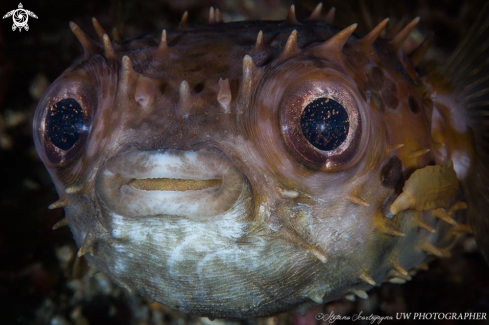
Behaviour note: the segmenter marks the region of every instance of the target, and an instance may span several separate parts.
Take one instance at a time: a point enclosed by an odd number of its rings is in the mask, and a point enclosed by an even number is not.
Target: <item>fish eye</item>
[[[287,147],[293,156],[303,164],[325,171],[337,171],[349,168],[358,161],[365,149],[365,140],[362,136],[364,129],[364,112],[362,112],[359,96],[355,96],[350,87],[335,79],[333,80],[308,81],[288,91],[286,96],[282,103],[281,119],[283,136]]]
[[[74,98],[66,98],[51,105],[45,119],[45,123],[46,135],[53,145],[62,150],[68,150],[72,148],[79,139],[83,130],[84,113],[79,103]]]
[[[319,150],[328,151],[336,149],[346,140],[349,129],[349,118],[348,114],[343,106],[335,100],[326,97],[322,97],[315,100],[306,106],[301,115],[300,125],[302,133],[309,143]]]
[[[45,162],[55,165],[61,165],[70,161],[79,153],[84,146],[90,130],[93,118],[95,105],[94,94],[91,86],[84,82],[69,80],[55,84],[48,91],[40,102],[37,108],[34,121],[34,133],[36,146],[42,157]]]

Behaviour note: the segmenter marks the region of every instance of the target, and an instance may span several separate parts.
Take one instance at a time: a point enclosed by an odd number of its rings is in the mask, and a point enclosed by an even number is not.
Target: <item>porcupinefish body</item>
[[[488,105],[487,48],[487,20],[479,19],[467,40],[447,63],[426,76],[420,76],[415,69],[427,47],[425,42],[407,56],[401,46],[419,19],[415,19],[392,38],[378,37],[388,22],[384,20],[363,38],[354,34],[356,25],[341,29],[319,20],[318,9],[309,19],[298,22],[292,7],[286,22],[220,22],[218,12],[211,11],[211,25],[194,27],[187,24],[185,16],[179,28],[132,39],[111,41],[97,22],[93,21],[101,42],[93,42],[72,22],[71,28],[84,47],[84,58],[67,70],[52,84],[37,107],[34,123],[35,145],[51,176],[61,198],[50,207],[64,207],[68,224],[80,249],[78,254],[123,287],[184,312],[212,317],[239,318],[266,316],[289,310],[305,310],[309,306],[353,295],[365,297],[367,290],[386,281],[401,282],[433,256],[448,257],[452,246],[471,223],[482,252],[488,257],[489,201],[489,178],[487,128]]]

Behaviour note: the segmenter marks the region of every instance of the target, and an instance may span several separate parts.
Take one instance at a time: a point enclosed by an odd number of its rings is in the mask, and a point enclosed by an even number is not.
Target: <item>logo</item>
[[[13,17],[13,21],[12,30],[15,31],[18,27],[18,29],[20,33],[23,27],[27,32],[29,29],[29,27],[27,23],[28,22],[28,18],[29,16],[37,19],[39,17],[32,12],[28,10],[23,9],[23,5],[19,2],[18,8],[9,12],[3,16],[3,19],[7,18],[11,16]]]

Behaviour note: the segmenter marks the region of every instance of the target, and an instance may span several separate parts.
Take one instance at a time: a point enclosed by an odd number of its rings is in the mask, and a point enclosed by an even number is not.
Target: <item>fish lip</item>
[[[248,183],[245,177],[232,162],[221,152],[217,150],[168,150],[136,150],[115,155],[108,160],[98,173],[95,186],[97,197],[109,210],[120,215],[131,217],[161,215],[168,215],[195,218],[215,216],[232,208],[245,193],[249,193]]]
[[[222,170],[217,165],[225,165],[227,168],[235,165],[221,153],[216,150],[191,150],[157,149],[155,150],[135,150],[118,154],[108,159],[105,165],[105,169],[111,173],[118,174],[125,179],[171,178],[176,179],[189,179],[200,180],[211,179],[222,175]],[[213,159],[214,161],[209,163],[209,166],[198,166],[197,161],[200,159]],[[186,165],[180,167],[175,164]]]

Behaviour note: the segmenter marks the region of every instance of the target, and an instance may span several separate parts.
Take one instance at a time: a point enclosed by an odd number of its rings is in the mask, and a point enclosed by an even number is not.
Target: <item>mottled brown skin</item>
[[[308,20],[295,24],[288,22],[240,22],[193,27],[185,26],[167,32],[167,46],[161,41],[161,32],[139,38],[112,42],[115,58],[99,44],[91,43],[83,60],[74,65],[55,81],[38,106],[35,123],[36,146],[55,183],[77,244],[90,263],[129,290],[155,299],[171,307],[189,313],[212,317],[241,318],[266,316],[293,309],[303,310],[314,304],[334,300],[353,293],[362,297],[369,288],[384,281],[409,279],[407,271],[414,270],[427,256],[426,242],[438,246],[441,256],[449,254],[447,250],[457,237],[449,232],[451,225],[434,217],[430,211],[405,210],[394,216],[388,211],[413,171],[431,164],[440,164],[450,158],[432,139],[431,106],[426,104],[427,87],[398,45],[381,38],[372,43],[355,35],[350,36],[343,48],[341,40],[332,38],[342,30],[322,22]],[[118,195],[125,177],[105,176],[104,172],[127,168],[147,172],[126,161],[132,152],[174,152],[181,156],[189,152],[202,153],[202,168],[212,168],[217,162],[232,170],[237,183],[221,188],[224,194],[241,186],[240,200],[225,198],[215,208],[226,206],[224,214],[201,213],[206,216],[135,215]],[[325,89],[347,108],[352,123],[358,123],[349,144],[341,154],[319,153],[305,143],[296,122],[309,97],[321,97]],[[80,101],[90,127],[72,148],[64,152],[56,148],[46,136],[43,124],[47,109],[56,101],[70,97]],[[213,232],[221,217],[226,216],[244,225],[237,237],[223,239],[233,252],[199,269],[198,261],[211,257],[198,249],[220,234]],[[190,233],[178,233],[182,218],[204,239],[190,251],[181,243]],[[231,99],[227,112],[219,100],[220,78],[229,80]],[[175,238],[161,245],[156,239],[175,234]],[[215,253],[226,255],[220,241],[216,240]],[[231,216],[225,211],[237,205],[241,212]],[[462,199],[461,193],[449,197],[452,204]],[[178,243],[180,255],[173,255],[172,242]],[[463,222],[463,210],[451,216]],[[263,31],[263,43],[256,42],[259,31]],[[433,234],[419,224],[424,224],[438,231]],[[432,151],[420,155],[412,154],[425,149]],[[297,46],[291,35],[296,30]],[[209,206],[214,207],[214,197],[209,199]],[[133,229],[142,229],[138,236]]]

